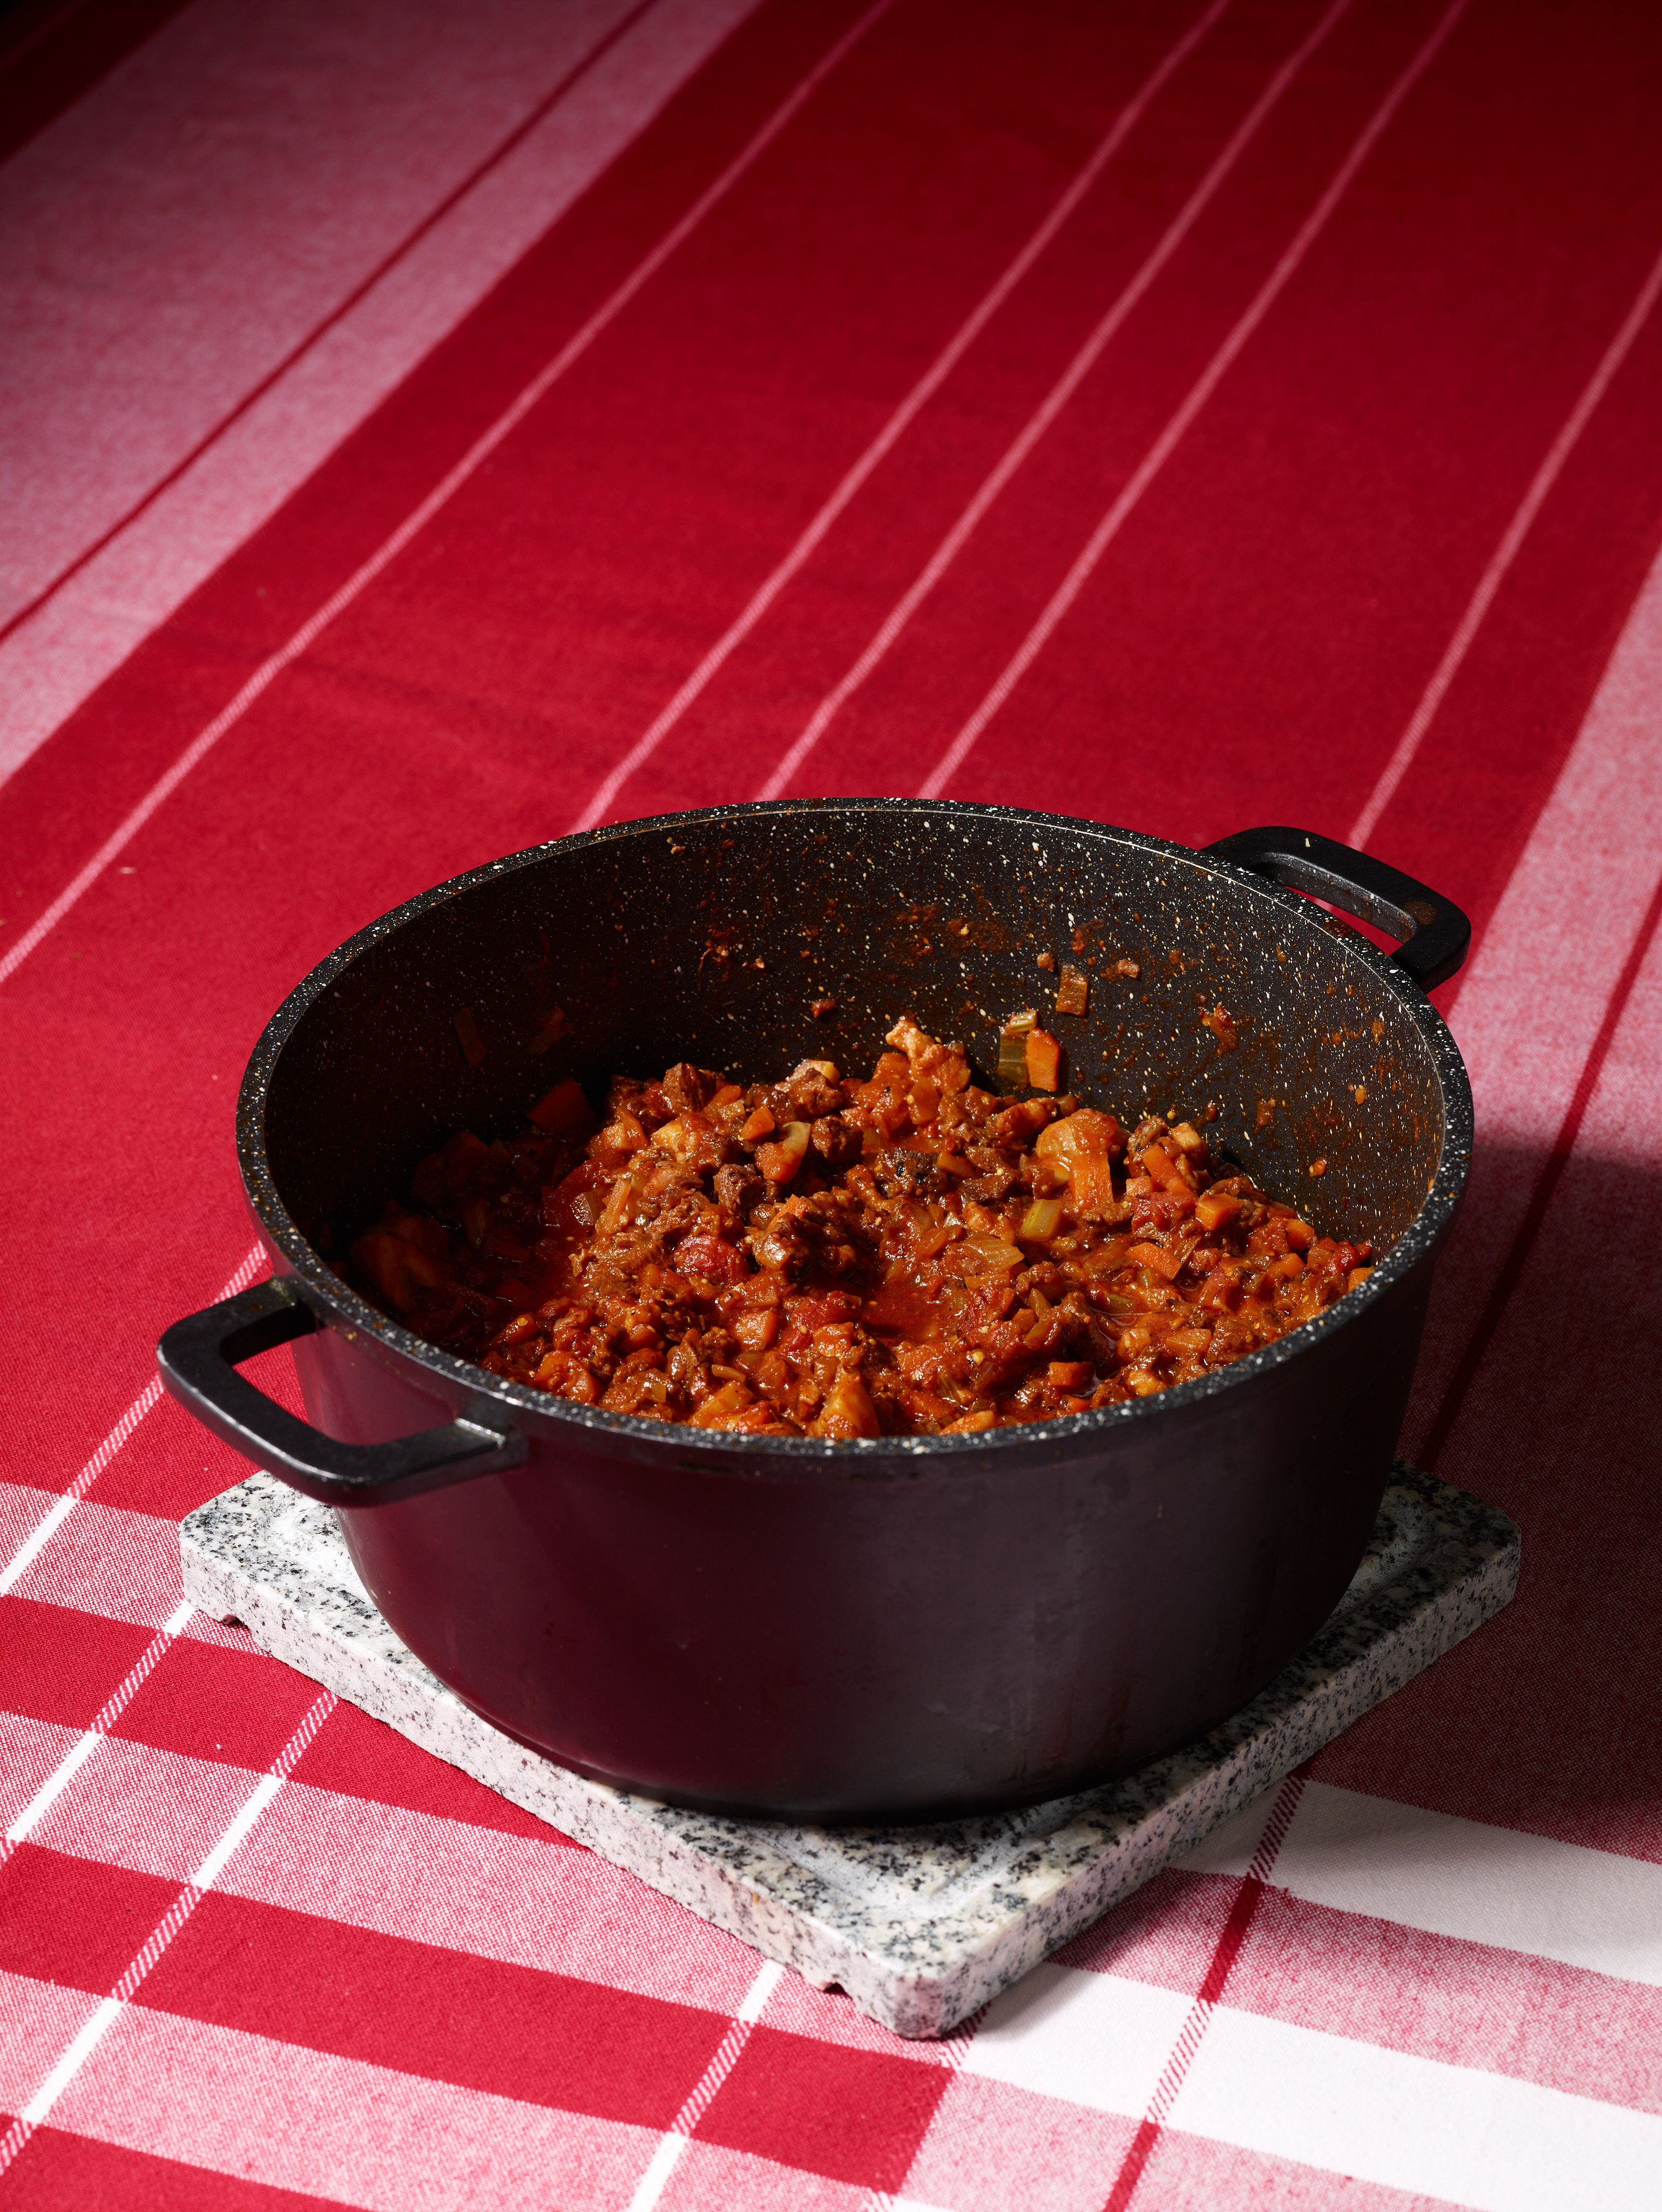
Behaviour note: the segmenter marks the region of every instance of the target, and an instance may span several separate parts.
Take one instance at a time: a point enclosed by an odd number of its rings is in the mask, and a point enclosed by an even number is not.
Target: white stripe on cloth
[[[6,223],[22,264],[0,279],[14,326],[39,325],[33,346],[11,346],[12,421],[23,451],[5,473],[38,478],[38,499],[11,516],[12,571],[4,605],[15,608],[113,526],[117,534],[0,645],[0,776],[11,772],[298,488],[563,213],[756,3],[756,0],[661,0],[448,209],[444,199],[627,13],[628,0],[592,0],[553,11],[508,0],[430,18],[365,0],[329,17],[327,65],[292,48],[298,25],[284,14],[200,0],[0,175],[0,207],[29,191],[34,217]],[[310,177],[326,204],[294,253],[295,193]],[[193,127],[190,110],[210,94],[247,127]],[[81,272],[75,287],[39,277],[39,237],[53,239],[53,265]],[[119,518],[185,462],[185,472],[123,527]],[[305,95],[273,104],[273,88],[299,72]],[[96,329],[117,313],[121,343],[95,343]],[[58,419],[100,426],[94,447]],[[223,417],[269,377],[276,380],[228,424]]]
[[[578,1979],[730,2017],[742,2008],[757,1969],[755,1954],[596,1853],[572,1848],[550,1831],[540,1838],[408,1808],[293,1779],[218,1886],[224,1894],[415,1943]],[[96,1766],[36,1827],[33,1839],[63,1854],[180,1881],[203,1856],[249,1787],[249,1770],[117,1736],[109,1740]],[[0,1718],[0,1747],[22,1737],[27,1725]]]
[[[1311,55],[1317,51],[1351,2],[1336,0],[1270,80],[1163,234],[971,497],[932,554],[847,672],[822,699],[756,796],[766,800],[784,793],[832,720],[870,676],[961,551],[994,503],[1063,411],[1101,356],[1178,250]]]
[[[872,0],[872,3],[810,69],[741,150],[574,334],[367,560],[258,668],[224,708],[206,725],[103,844],[0,960],[0,984],[7,981],[97,881],[181,782],[276,682],[397,557],[468,482],[572,366],[575,364],[756,162],[872,25],[894,4],[894,0]]]
[[[1307,1783],[1272,1869],[1272,1887],[1307,1902],[1648,1986],[1662,1988],[1662,1864],[1610,1850],[1431,1810],[1313,1780]],[[1186,1872],[1226,1875],[1246,1873],[1271,1802],[1267,1796],[1222,1826],[1177,1865]]]
[[[1059,627],[1101,558],[1296,271],[1383,134],[1465,12],[1468,0],[1455,0],[1383,99],[1274,268],[1090,535],[1021,643],[921,786],[919,796],[938,797]]]
[[[294,1782],[221,1887],[247,1899],[442,1948],[585,1978],[741,2016],[752,1963],[743,1951],[691,1926],[679,1909],[593,1853]],[[1662,1864],[1313,1783],[1276,1805],[1284,1840],[1265,1835],[1265,1800],[1180,1863],[1189,1873],[1247,1874],[1311,1903],[1652,1987],[1662,1987]],[[236,1769],[136,1743],[111,1743],[102,1781],[56,1811],[39,1838],[58,1851],[182,1879],[205,1828],[223,1826],[225,1792],[241,1789]]]
[[[80,2029],[87,2016],[88,1996],[83,1991],[0,1968],[0,2111],[14,2115],[33,2093]]]
[[[585,831],[604,820],[628,781],[642,768],[810,557],[869,478],[951,374],[989,322],[1040,258],[1125,141],[1156,96],[1229,4],[1229,0],[1215,0],[1177,41],[1123,109],[1052,208],[828,497],[795,542],[639,739],[604,779],[573,829]],[[773,796],[772,785],[760,795]]]
[[[1192,1999],[1184,1993],[1123,1978],[1045,1963],[992,2002],[962,2060],[961,2072],[1098,2110],[1137,2118],[1146,2110],[1192,2008]]]
[[[1662,1987],[1662,1864],[1417,1808],[1316,1782],[1308,1783],[1274,1868],[1274,1885],[1306,1901],[1456,1939],[1509,1949],[1649,1986]]]
[[[51,1539],[9,1583],[9,1589],[21,1597],[149,1626],[160,1626],[178,1605],[181,1587],[178,1526],[174,1519],[83,1498],[69,1515],[58,1511],[63,1502],[40,1492],[10,1486],[6,1502],[25,1499],[42,1513],[33,1534],[52,1520]]]
[[[628,2201],[628,2212],[653,2212],[703,2112],[731,2071],[785,1971],[778,1963],[765,1960],[754,1978],[726,2034],[670,2127],[660,2138]]]
[[[96,1759],[36,1817],[28,1838],[33,1844],[61,1855],[180,1883],[189,1879],[247,1796],[254,1770],[219,1758],[198,1758],[161,1748],[128,1732],[105,1734]],[[0,1717],[0,1742],[24,1736],[25,1726],[11,1717]],[[322,1894],[302,1909],[329,1914],[327,1884],[318,1885]],[[218,1885],[222,1891],[241,1888],[234,1877]],[[265,1832],[264,1824],[247,1848],[257,1849]],[[275,1818],[289,1793],[286,1790],[267,1818]]]
[[[655,2129],[506,2097],[140,2006],[127,2007],[52,2111],[52,2124],[96,2140],[271,2187],[389,2212],[526,2212],[531,2208],[624,2207],[658,2137]],[[0,1978],[0,2005],[27,2027],[30,2000],[51,2022],[62,2015],[62,1991],[19,1979],[8,1990]]]
[[[179,1897],[118,1979],[110,1996],[101,2000],[21,2110],[13,2124],[0,2139],[0,2177],[3,2175],[109,2030],[120,2017],[142,1984],[277,1792],[337,1700],[326,1690],[313,1701],[277,1757],[195,1870]],[[7,1837],[11,1842],[23,1824],[19,1821]]]
[[[26,1839],[95,1752],[182,1629],[192,1608],[184,1601],[149,1645],[92,1721],[38,1789],[28,1803],[9,1824],[0,1844],[0,1865],[15,1845]]]
[[[1205,1987],[1213,1977],[1210,1967],[1168,2054],[1165,2065],[1142,2116],[1145,2126],[1163,2129],[1210,2027],[1218,2001]],[[1259,1887],[1269,1881],[1277,1867],[1289,1827],[1301,1802],[1307,1783],[1297,1772],[1285,1778],[1273,1796],[1266,1820],[1247,1869],[1246,1881]],[[1239,1948],[1240,1932],[1227,1929],[1214,1948],[1214,1964],[1222,1958],[1226,1972],[1234,1961],[1222,1956],[1225,1944],[1232,1942]]]
[[[1544,504],[1662,293],[1662,258],[1659,255],[1533,477],[1476,587],[1471,599],[1398,742],[1349,833],[1349,842],[1363,846],[1402,781]]]
[[[1235,2009],[1225,2002],[1211,2008],[1164,2117],[1167,2124],[1245,2148],[1491,2212],[1562,2212],[1568,2204],[1598,2205],[1601,2212],[1652,2212],[1662,2158],[1662,2118],[1508,2076],[1459,2066]],[[965,2073],[1134,2119],[1148,2114],[1193,2008],[1184,1995],[1114,1976],[1044,1966],[994,2005],[963,2063]]]
[[[0,1596],[12,1590],[27,1574],[82,1498],[161,1399],[162,1390],[159,1378],[153,1377],[125,1409],[66,1489],[42,1515],[13,1556],[0,1571]],[[251,1285],[264,1260],[263,1248],[254,1246],[216,1295],[219,1301],[233,1296]]]
[[[400,10],[385,0],[341,0],[327,21],[263,0],[198,0],[110,70],[0,168],[0,310],[9,333],[0,459],[11,489],[0,574],[0,620],[9,620],[178,462],[463,179],[611,27],[623,0],[578,0],[551,21],[521,0],[493,0],[465,16]]]
[[[0,1711],[0,1823],[8,1824],[24,1810],[42,1784],[78,1741],[82,1731],[80,1728],[7,1711]],[[15,2109],[0,2096],[0,2109]]]
[[[1569,2206],[1598,2207],[1598,2212],[1655,2212],[1662,2161],[1662,2118],[1492,2073],[1466,2069],[1220,2006],[1172,2108],[1170,2125],[1250,2149],[1486,2212],[1565,2212]]]

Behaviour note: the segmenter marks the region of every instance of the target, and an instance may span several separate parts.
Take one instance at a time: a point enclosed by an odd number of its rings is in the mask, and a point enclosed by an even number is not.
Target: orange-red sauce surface
[[[1238,1173],[1215,1178],[1206,1141],[1192,1124],[1148,1117],[1128,1137],[1113,1115],[1041,1094],[1004,1100],[975,1085],[961,1046],[936,1042],[904,1016],[870,1080],[845,1079],[829,1060],[805,1060],[782,1083],[743,1086],[685,1063],[655,1081],[616,1078],[602,1127],[570,1079],[532,1109],[531,1133],[504,1144],[460,1133],[417,1169],[410,1195],[352,1245],[352,1273],[370,1296],[423,1336],[501,1376],[614,1412],[725,1431],[835,1437],[967,1432],[1078,1412],[1156,1393],[1238,1358],[1318,1313],[1366,1276],[1369,1247],[1325,1237]],[[1027,1065],[1044,1080],[1050,1041],[1035,1031]]]

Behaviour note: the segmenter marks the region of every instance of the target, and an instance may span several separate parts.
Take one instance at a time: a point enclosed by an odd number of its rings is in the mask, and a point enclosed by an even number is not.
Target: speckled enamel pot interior
[[[294,1346],[309,1415],[333,1437],[368,1444],[443,1422],[482,1395],[529,1441],[525,1464],[341,1515],[358,1571],[398,1634],[467,1702],[515,1737],[585,1772],[673,1802],[802,1819],[928,1818],[1046,1797],[1131,1768],[1196,1735],[1253,1693],[1309,1639],[1344,1589],[1368,1540],[1407,1397],[1435,1255],[1456,1208],[1470,1154],[1471,1096],[1456,1048],[1431,1004],[1393,963],[1310,902],[1222,860],[1124,830],[1045,815],[935,802],[791,802],[665,817],[555,842],[453,879],[372,924],[321,964],[280,1008],[252,1058],[240,1103],[239,1146],[250,1203],[278,1267],[325,1326]],[[610,1073],[655,1073],[681,1058],[764,1080],[813,1055],[865,1073],[901,1011],[966,1047],[990,1085],[1001,1019],[1052,994],[1042,951],[1091,975],[1088,1013],[1055,1018],[1071,1089],[1130,1121],[1149,1108],[1205,1116],[1210,1140],[1324,1231],[1373,1237],[1381,1255],[1370,1281],[1314,1323],[1206,1379],[1120,1408],[979,1436],[841,1443],[724,1436],[608,1414],[494,1379],[423,1342],[358,1297],[328,1262],[452,1130],[509,1133],[556,1077],[574,1074],[598,1097]],[[1200,1016],[1222,1002],[1240,1039],[1228,1052]],[[533,1054],[554,1004],[567,1017],[558,1043]],[[459,1042],[464,1008],[485,1048],[475,1065]]]

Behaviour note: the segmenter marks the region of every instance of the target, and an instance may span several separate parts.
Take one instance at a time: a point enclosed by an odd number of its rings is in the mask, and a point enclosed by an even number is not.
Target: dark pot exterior
[[[340,1513],[361,1577],[396,1632],[470,1705],[519,1740],[584,1772],[676,1803],[814,1820],[938,1818],[1050,1796],[1127,1771],[1201,1733],[1254,1693],[1310,1639],[1353,1574],[1373,1526],[1406,1402],[1437,1249],[1454,1212],[1470,1149],[1470,1100],[1458,1054],[1429,1002],[1393,963],[1306,902],[1216,857],[1055,817],[911,802],[818,802],[670,817],[559,842],[443,886],[354,939],[294,993],[260,1042],[244,1088],[240,1144],[251,1205],[278,1268],[321,1327],[294,1345],[308,1414],[326,1435],[367,1446],[432,1428],[487,1398],[524,1440],[524,1463]],[[1001,1015],[1040,996],[1035,951],[1067,957],[1079,931],[1095,973],[1089,1015],[1066,1030],[1076,1087],[1125,1116],[1149,1105],[1216,1113],[1208,1134],[1325,1229],[1374,1235],[1385,1255],[1368,1285],[1315,1323],[1210,1378],[1122,1408],[980,1436],[846,1443],[725,1437],[608,1415],[484,1377],[376,1313],[329,1269],[312,1238],[337,1249],[454,1126],[508,1128],[556,1073],[649,1073],[684,1056],[758,1079],[812,1052],[863,1070],[904,1006],[988,1067]],[[581,1048],[530,1058],[550,989]],[[467,1005],[498,1064],[471,1067],[457,1046],[454,1012]],[[1224,1053],[1198,1016],[1221,1000],[1239,1024],[1239,1048]],[[1141,974],[1112,983],[1103,971],[1124,954]],[[832,1023],[808,1012],[821,994],[840,1001]]]

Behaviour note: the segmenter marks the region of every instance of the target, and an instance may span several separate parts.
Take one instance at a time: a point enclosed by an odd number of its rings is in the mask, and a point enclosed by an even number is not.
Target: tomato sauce
[[[1149,1115],[1127,1133],[1115,1116],[1042,1090],[1002,1098],[975,1085],[962,1047],[933,1040],[906,1016],[869,1080],[845,1079],[829,1060],[804,1060],[781,1083],[743,1086],[684,1062],[655,1080],[616,1078],[600,1126],[575,1081],[560,1083],[532,1110],[526,1134],[488,1144],[464,1130],[418,1167],[409,1194],[351,1246],[351,1273],[370,1297],[424,1337],[500,1376],[609,1411],[727,1431],[839,1437],[965,1433],[1082,1412],[1156,1394],[1237,1359],[1317,1314],[1367,1277],[1369,1246],[1325,1237],[1240,1173],[1221,1172],[1194,1123]],[[1052,1039],[1037,1029],[1011,1042],[1023,1087],[1056,1082]]]

